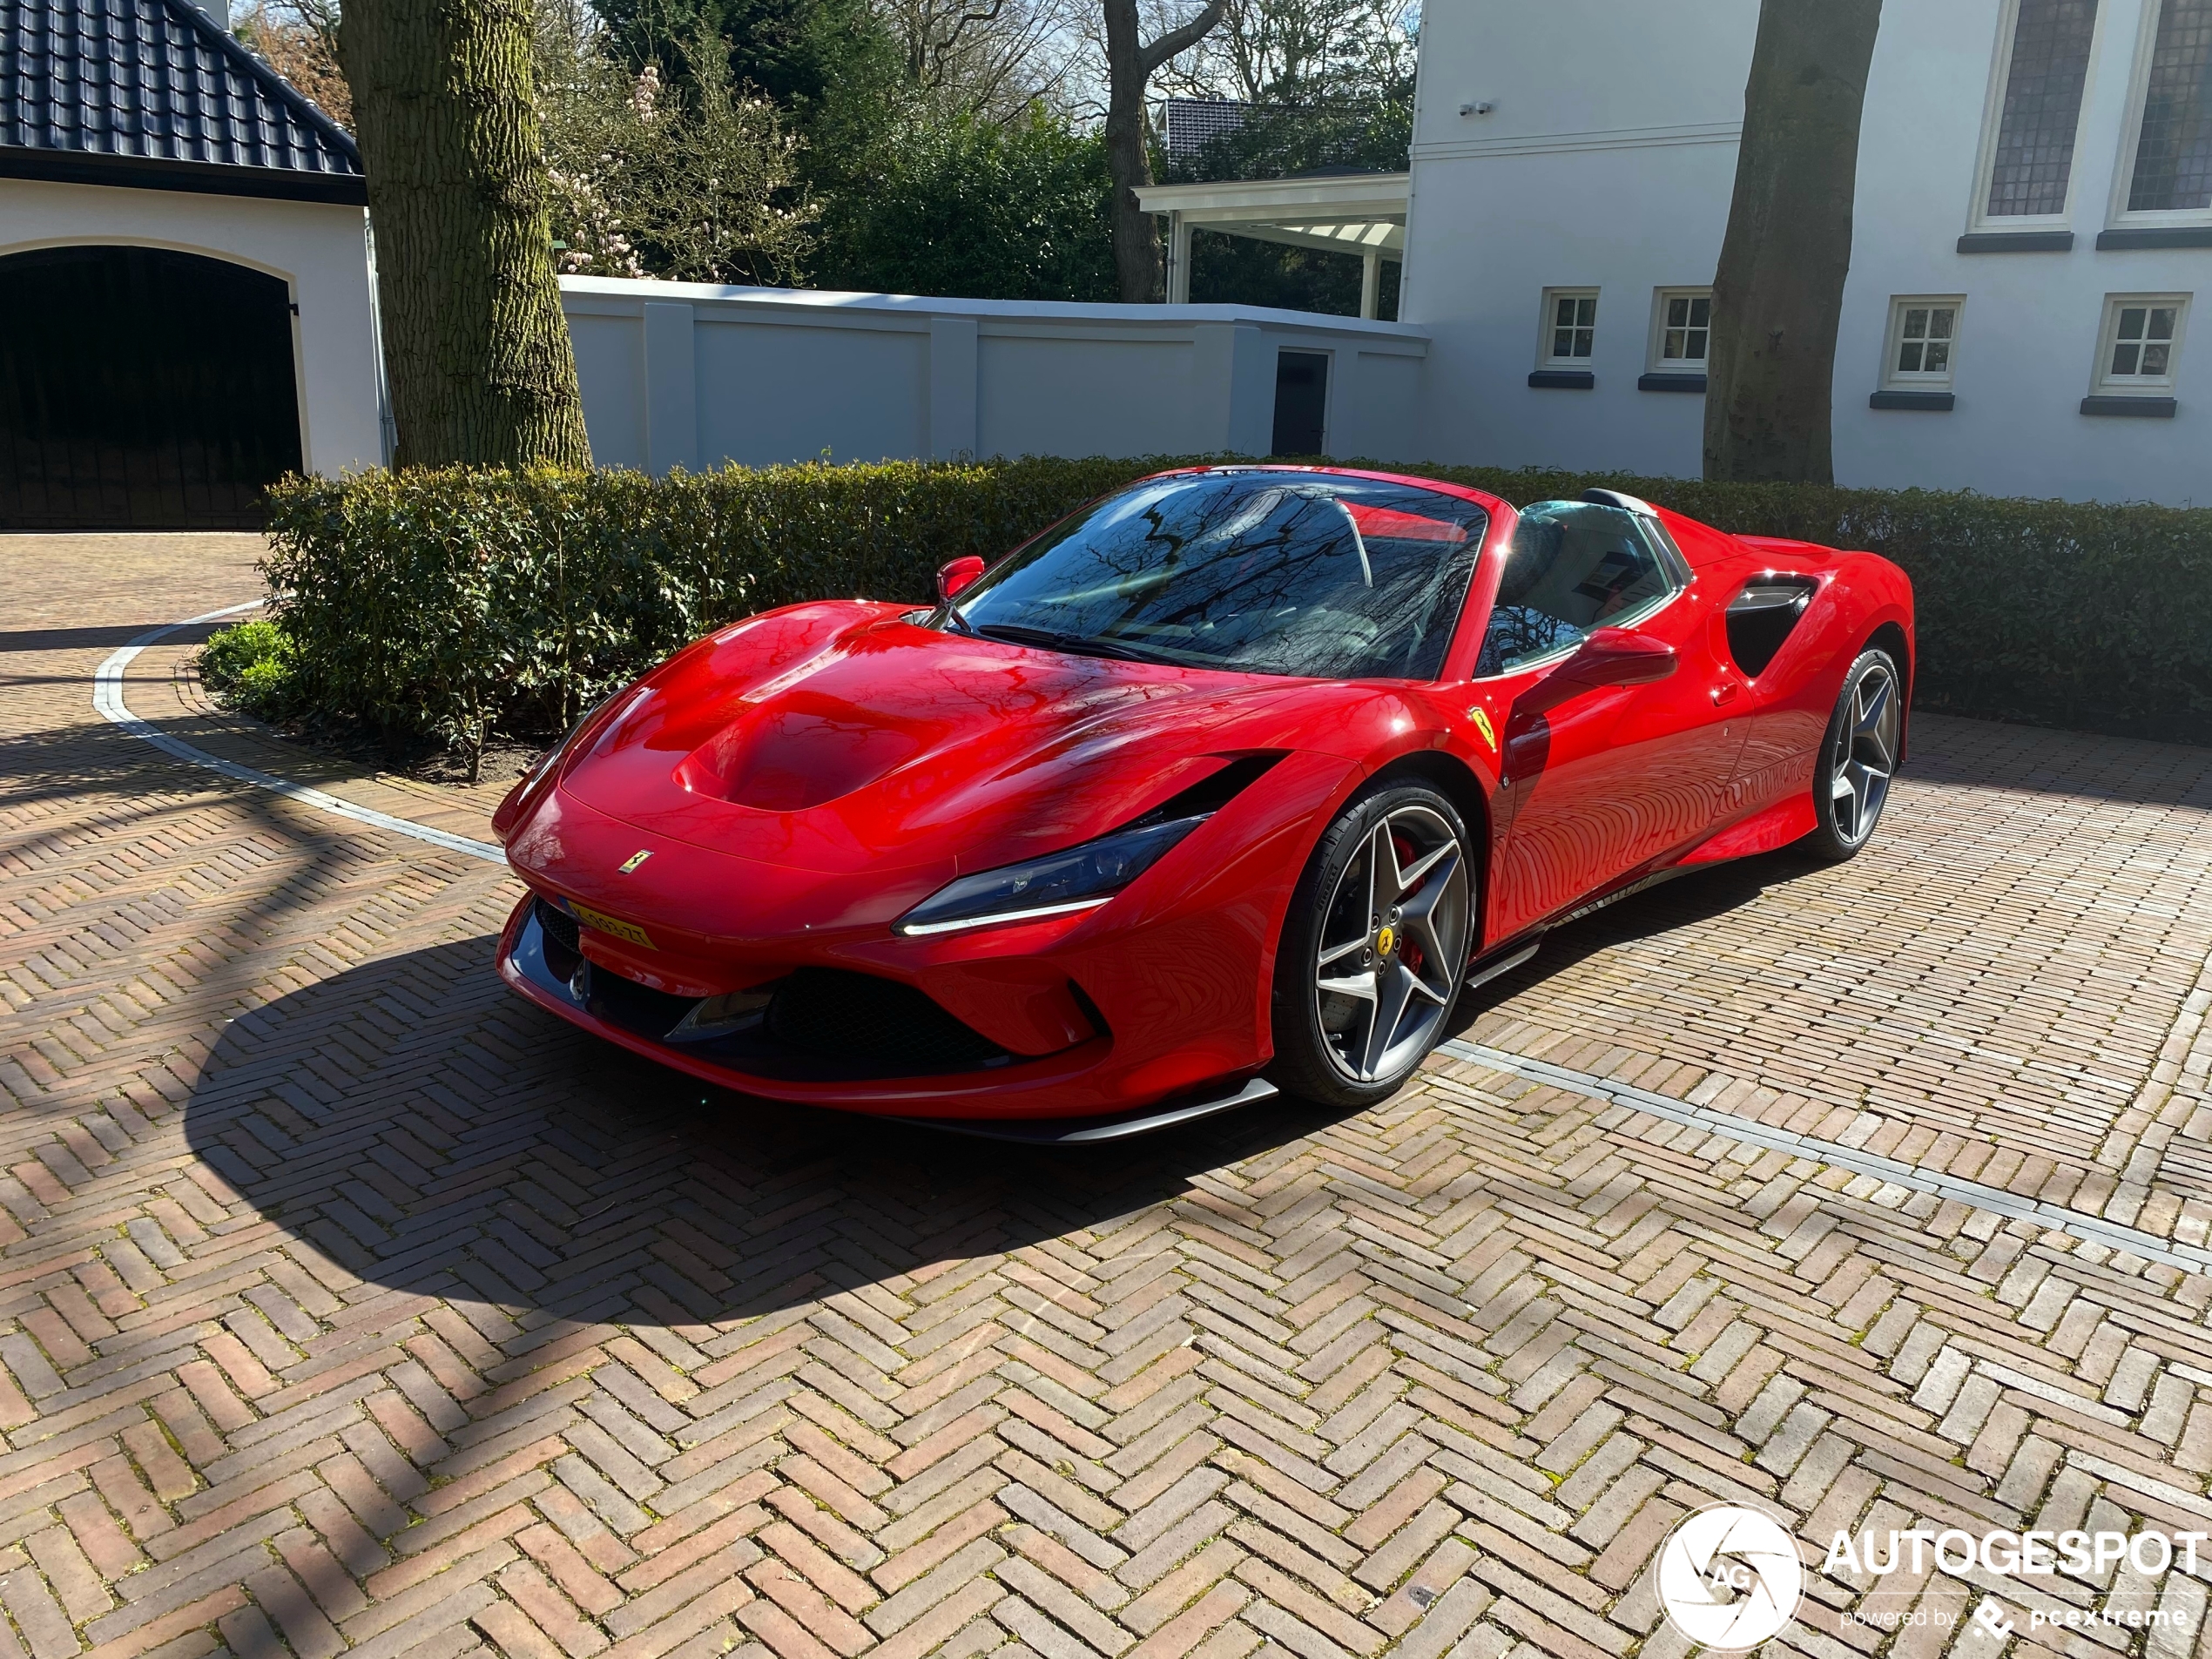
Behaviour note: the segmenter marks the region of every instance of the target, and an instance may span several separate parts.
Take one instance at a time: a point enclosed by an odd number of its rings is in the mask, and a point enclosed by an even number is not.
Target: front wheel
[[[1808,844],[1823,857],[1839,861],[1853,856],[1867,843],[1881,815],[1895,772],[1902,733],[1903,691],[1896,663],[1885,651],[1870,648],[1854,661],[1845,678],[1820,752],[1814,786],[1817,825]]]
[[[1421,785],[1386,785],[1353,799],[1323,835],[1293,895],[1278,955],[1273,997],[1274,1081],[1289,1092],[1331,1106],[1361,1107],[1384,1100],[1401,1088],[1440,1038],[1467,961],[1474,921],[1469,838],[1456,810],[1444,796]]]

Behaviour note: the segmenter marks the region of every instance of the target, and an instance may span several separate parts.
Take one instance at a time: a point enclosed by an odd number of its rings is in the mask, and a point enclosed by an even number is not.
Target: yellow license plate
[[[648,949],[658,949],[648,934],[637,925],[602,913],[571,900],[570,907],[578,921],[590,928]]]

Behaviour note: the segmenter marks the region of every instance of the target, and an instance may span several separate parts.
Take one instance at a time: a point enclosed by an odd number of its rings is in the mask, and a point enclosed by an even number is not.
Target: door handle
[[[1715,705],[1723,705],[1734,699],[1741,686],[1732,680],[1724,680],[1713,686],[1710,695]]]

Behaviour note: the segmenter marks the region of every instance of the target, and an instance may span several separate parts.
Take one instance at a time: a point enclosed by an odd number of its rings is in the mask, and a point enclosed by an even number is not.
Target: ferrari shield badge
[[[1470,708],[1469,713],[1473,723],[1487,745],[1494,751],[1497,745],[1494,729],[1486,710],[1479,705]]]
[[[634,872],[651,856],[650,849],[640,849],[618,867],[618,873],[626,875]]]

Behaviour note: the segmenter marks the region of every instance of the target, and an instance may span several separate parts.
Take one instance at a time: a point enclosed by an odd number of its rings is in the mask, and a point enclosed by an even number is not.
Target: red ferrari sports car
[[[512,791],[494,821],[528,893],[502,933],[498,961],[509,985],[563,1018],[681,1070],[755,1095],[1048,1141],[1100,1139],[1286,1090],[1339,1107],[1377,1102],[1399,1088],[1440,1037],[1460,989],[1526,958],[1545,930],[1669,873],[1798,842],[1839,860],[1866,844],[1902,757],[1914,640],[1910,583],[1878,556],[1719,531],[1632,497],[1603,492],[1524,507],[1439,482],[1331,469],[1247,465],[1146,477],[1071,515],[996,562],[954,560],[934,607],[825,600],[756,615],[697,642],[591,713]]]

